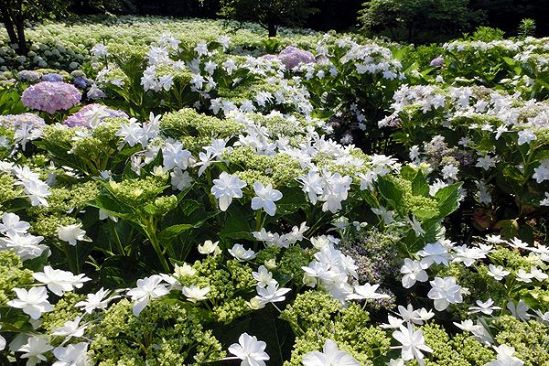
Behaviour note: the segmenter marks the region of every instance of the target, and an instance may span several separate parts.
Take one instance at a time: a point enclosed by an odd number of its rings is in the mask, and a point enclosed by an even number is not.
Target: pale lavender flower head
[[[43,80],[41,81],[56,82],[62,82],[64,81],[64,77],[62,75],[55,73],[47,73],[49,74],[44,74],[41,79]]]
[[[32,82],[36,82],[40,79],[41,75],[40,73],[32,70],[23,70],[18,73],[17,76],[19,80],[24,81]]]
[[[315,63],[315,57],[311,52],[303,50],[293,46],[288,46],[279,53],[278,57],[281,61],[286,67],[287,69],[291,70],[297,66],[303,63]]]
[[[430,66],[435,67],[439,67],[443,66],[444,62],[444,58],[441,56],[435,58],[430,62]]]
[[[67,110],[80,102],[82,96],[81,95],[77,88],[70,84],[62,82],[52,82],[44,81],[28,87],[23,93],[22,98],[23,104],[27,107],[33,109],[46,112],[52,114],[60,110]]]
[[[21,128],[25,126],[30,126],[33,128],[39,128],[45,126],[45,122],[42,118],[35,114],[31,113],[23,113],[21,114],[8,115],[0,116],[0,127],[8,128],[12,127],[16,129]]]
[[[273,54],[266,54],[259,57],[261,60],[270,61],[278,60],[278,56]]]
[[[115,117],[128,118],[128,116],[125,112],[117,110],[111,109],[103,105],[94,103],[85,106],[76,113],[68,117],[64,122],[64,124],[70,127],[81,127],[92,128],[102,122],[107,118]]]

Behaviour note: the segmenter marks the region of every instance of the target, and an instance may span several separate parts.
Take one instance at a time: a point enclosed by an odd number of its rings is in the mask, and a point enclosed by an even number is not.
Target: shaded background
[[[72,10],[78,14],[97,14],[106,10],[118,14],[153,15],[189,17],[216,18],[219,10],[219,0],[205,0],[201,3],[197,0],[73,0]],[[533,18],[536,22],[536,36],[545,36],[549,35],[549,0],[471,0],[469,4],[471,11],[480,10],[484,13],[484,19],[480,25],[485,25],[502,29],[509,35],[515,35],[520,20],[524,18]],[[354,30],[358,24],[357,19],[358,12],[364,2],[363,0],[317,0],[313,5],[320,10],[305,21],[305,27],[323,31],[333,29],[339,31]]]

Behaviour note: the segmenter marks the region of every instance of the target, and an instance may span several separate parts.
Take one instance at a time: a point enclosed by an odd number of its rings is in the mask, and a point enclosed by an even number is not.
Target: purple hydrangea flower
[[[293,46],[288,46],[279,53],[278,57],[281,61],[286,67],[287,69],[292,70],[297,66],[303,63],[315,63],[315,57],[311,52],[303,50]]]
[[[32,109],[43,111],[52,114],[60,110],[67,110],[80,102],[82,96],[76,87],[70,84],[62,82],[53,82],[43,81],[27,88],[22,95],[22,101],[25,106]]]
[[[25,126],[29,126],[33,128],[40,128],[46,125],[45,120],[35,114],[31,113],[21,113],[23,114],[8,115],[0,116],[0,127],[8,128],[12,127],[16,129],[21,128]]]
[[[435,67],[439,67],[443,66],[444,62],[444,58],[441,56],[435,58],[430,62],[430,66]]]
[[[86,78],[79,76],[74,78],[73,83],[76,87],[81,88],[83,89],[87,87],[88,83]]]
[[[103,105],[94,103],[85,106],[76,113],[68,117],[64,122],[64,124],[70,127],[81,127],[92,128],[96,126],[104,120],[105,118],[116,117],[128,118],[128,116],[125,112],[117,110],[111,109]]]
[[[64,77],[62,75],[55,73],[47,73],[49,74],[44,74],[42,77],[42,81],[55,82],[62,82],[64,81]]]

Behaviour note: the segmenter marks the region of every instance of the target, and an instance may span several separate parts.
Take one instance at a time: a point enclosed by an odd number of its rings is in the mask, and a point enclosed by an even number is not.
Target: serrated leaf
[[[390,180],[384,177],[380,177],[378,180],[378,188],[381,194],[388,202],[391,207],[397,210],[399,210],[403,207],[402,203],[403,195],[403,190],[396,184]]]
[[[459,190],[461,186],[461,183],[456,183],[440,189],[435,195],[435,197],[438,201],[439,217],[442,218],[447,216],[456,210],[459,206],[459,199],[460,195]]]
[[[420,195],[426,197],[429,195],[429,185],[426,178],[425,177],[422,173],[423,172],[417,172],[417,173],[412,182],[412,193],[415,195]]]

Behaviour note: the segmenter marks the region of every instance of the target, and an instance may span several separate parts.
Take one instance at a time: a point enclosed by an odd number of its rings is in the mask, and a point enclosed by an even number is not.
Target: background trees
[[[9,37],[11,44],[16,45],[17,52],[21,54],[26,54],[28,50],[25,34],[25,30],[26,22],[31,21],[38,21],[47,18],[53,18],[62,14],[66,9],[68,2],[64,0],[0,0],[0,14],[1,18]]]
[[[371,35],[379,34],[389,36],[392,40],[413,42],[432,41],[442,41],[470,30],[484,19],[484,12],[480,10],[473,10],[468,7],[470,0],[371,0],[363,4],[363,8],[359,14],[359,19],[366,34]]]
[[[268,30],[269,37],[276,36],[277,28],[282,25],[302,25],[311,14],[315,13],[318,9],[313,6],[319,1],[310,0],[220,0],[220,15],[231,19],[257,21]]]
[[[25,28],[36,22],[72,13],[76,16],[103,13],[213,18],[220,16],[224,18],[257,22],[264,26],[270,36],[274,36],[280,26],[301,26],[317,30],[358,31],[368,36],[385,36],[397,41],[424,43],[443,41],[471,31],[480,25],[502,29],[508,35],[515,35],[523,31],[519,26],[522,19],[531,18],[536,24],[535,35],[542,36],[549,34],[549,14],[546,10],[547,0],[154,0],[0,0],[0,18],[6,29],[11,44],[16,45],[17,53],[24,54],[28,51]]]

